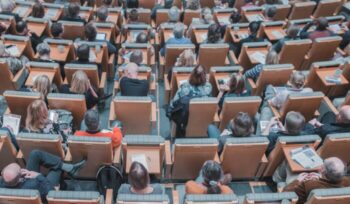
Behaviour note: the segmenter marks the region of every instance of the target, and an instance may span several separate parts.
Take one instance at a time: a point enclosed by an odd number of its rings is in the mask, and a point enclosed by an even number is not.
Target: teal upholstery
[[[281,193],[250,193],[246,195],[246,199],[252,201],[260,202],[265,201],[281,201],[285,199],[291,200],[293,199],[297,200],[298,198],[298,197],[295,192],[283,192]]]
[[[154,135],[125,135],[123,139],[123,143],[125,143],[129,145],[158,145],[164,143],[165,141],[163,137]]]

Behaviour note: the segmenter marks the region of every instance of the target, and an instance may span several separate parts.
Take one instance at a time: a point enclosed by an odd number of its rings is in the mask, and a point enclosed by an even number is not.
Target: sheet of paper
[[[179,86],[180,86],[189,80],[186,79],[184,80],[180,80],[179,82]]]
[[[89,54],[89,61],[92,62],[96,62],[96,55],[94,51],[95,50],[90,49]]]
[[[207,33],[203,33],[200,35],[202,40],[203,41],[207,40]]]
[[[12,56],[19,56],[20,54],[20,53],[17,46],[15,45],[11,45],[13,46],[9,46],[6,48],[6,52],[10,54]]]
[[[106,34],[104,33],[97,33],[96,39],[99,40],[105,40],[106,38]]]
[[[3,119],[3,127],[7,127],[10,128],[14,135],[17,135],[19,131],[21,117],[20,115],[10,114],[4,114]]]
[[[131,156],[131,161],[134,162],[138,162],[142,164],[148,171],[149,168],[148,167],[147,158],[145,154],[135,154]]]
[[[49,120],[53,122],[53,123],[57,123],[58,122],[58,118],[59,116],[57,112],[52,110],[50,110],[49,113]]]
[[[20,7],[16,7],[13,11],[13,13],[15,13],[19,15],[20,17],[24,17],[24,16],[27,12],[28,11],[28,7],[24,6],[18,6]]]
[[[261,14],[257,14],[255,15],[251,15],[248,17],[250,21],[263,21],[264,19],[264,18]]]
[[[55,17],[56,17],[58,10],[59,9],[49,8],[48,8],[47,12],[45,14],[44,18],[51,19]]]
[[[341,26],[340,28],[339,24],[330,24],[329,27],[333,32],[337,32],[341,30]]]
[[[253,52],[255,53],[251,54],[251,57],[255,60],[262,64],[265,64],[266,59],[266,55],[262,54],[264,53],[258,52]]]
[[[284,37],[284,35],[280,32],[276,30],[275,30],[271,32],[275,37],[279,39]]]
[[[246,33],[242,33],[237,35],[240,37],[238,38],[242,39],[246,38],[250,35]]]

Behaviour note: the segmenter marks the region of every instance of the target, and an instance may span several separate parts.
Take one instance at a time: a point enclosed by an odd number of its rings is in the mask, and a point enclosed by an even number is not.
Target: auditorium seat
[[[63,82],[60,70],[60,66],[58,63],[52,62],[39,62],[31,61],[26,64],[26,65],[29,70],[29,75],[26,81],[25,85],[29,87],[32,87],[34,82],[35,77],[42,74],[48,76],[49,80],[54,83],[55,83],[57,87],[60,87]]]
[[[49,20],[44,18],[40,18],[28,17],[24,20],[26,20],[27,24],[29,30],[34,33],[39,37],[40,37],[43,35],[49,36]]]
[[[333,101],[333,105],[337,108],[341,107],[343,105],[350,105],[350,94],[349,94],[345,97],[335,98]]]
[[[278,86],[282,86],[286,85],[292,73],[293,73],[294,67],[292,64],[278,64],[274,65],[265,65],[262,69],[258,78],[256,82],[253,80],[249,78],[247,80],[248,84],[251,89],[251,91],[252,95],[262,96],[265,90],[268,85]]]
[[[112,121],[117,120],[121,121],[123,126],[123,130],[125,134],[149,134],[156,120],[156,104],[152,103],[152,99],[149,96],[145,97],[138,97],[116,96],[111,103],[110,110],[109,120]]]
[[[126,41],[130,43],[134,43],[136,40],[137,35],[142,32],[149,34],[150,30],[151,30],[151,26],[146,24],[123,24],[122,29],[123,32],[121,34],[119,38],[121,39],[117,40],[118,43],[122,43],[126,42]]]
[[[246,43],[243,43],[240,55],[239,55],[237,63],[243,67],[245,72],[251,68],[255,65],[261,63],[265,63],[265,59],[269,49],[270,49],[272,43],[268,42],[250,42]],[[257,56],[266,56],[264,57],[255,57]]]
[[[186,9],[185,8],[183,16],[184,14],[183,21],[184,25],[189,26],[190,26],[194,18],[200,18],[201,12],[200,10],[194,10]]]
[[[331,203],[342,204],[346,204],[350,202],[350,187],[346,187],[342,188],[334,188],[322,189],[318,189],[312,190],[309,196],[307,201],[306,204],[326,204]]]
[[[274,6],[276,7],[276,13],[273,17],[273,20],[276,21],[283,21],[287,19],[288,15],[289,14],[291,9],[291,5],[287,5],[279,4]]]
[[[91,178],[89,179],[96,178],[97,170],[103,165],[110,165],[116,163],[117,165],[119,161],[115,160],[114,159],[118,153],[117,149],[113,152],[112,146],[111,139],[106,137],[79,136],[78,136],[69,136],[67,144],[68,144],[68,150],[66,154],[65,161],[75,163],[81,161],[82,159],[86,159],[86,163],[79,172],[78,178]]]
[[[202,65],[207,73],[209,73],[211,67],[216,66],[224,66],[229,63],[227,58],[228,56],[229,49],[229,45],[225,43],[223,44],[219,43],[221,44],[201,44],[199,49],[198,56],[198,64]]]
[[[152,44],[148,43],[123,43],[122,45],[122,49],[124,49],[127,51],[139,50],[142,51],[143,56],[143,60],[141,64],[151,66],[155,65],[155,53],[152,53]],[[122,60],[120,56],[118,59],[118,64],[122,64],[123,61]]]
[[[15,34],[16,30],[15,31],[16,27],[15,29],[16,25],[16,22],[13,16],[10,15],[0,14],[0,22],[4,24],[6,28],[5,31],[5,32],[7,31],[11,33],[11,34]]]
[[[199,174],[201,168],[205,161],[210,160],[214,160],[219,161],[217,153],[218,147],[218,143],[217,139],[207,138],[186,138],[182,139],[176,139],[173,148],[172,152],[172,156],[170,156],[170,148],[166,152],[168,159],[171,159],[167,163],[166,174],[167,178],[178,179],[195,179]]]
[[[196,46],[200,46],[200,44],[204,43],[207,39],[208,29],[210,25],[211,24],[197,24],[195,23],[191,25],[191,30],[190,28],[188,33],[187,31],[187,34],[191,40],[192,42],[196,44]]]
[[[266,137],[246,137],[244,138],[227,138],[222,152],[220,156],[221,164],[224,172],[232,175],[233,180],[249,179],[253,179],[261,176],[268,162],[265,153],[266,149],[268,145],[269,141]]]
[[[283,204],[287,203],[292,204],[296,204],[298,199],[298,196],[293,192],[283,192],[281,193],[250,193],[245,196],[245,199],[244,204],[257,204],[262,203],[260,204],[267,203],[278,203]]]
[[[79,127],[82,120],[87,109],[86,106],[85,96],[84,95],[76,94],[69,94],[53,93],[49,93],[47,97],[48,101],[48,106],[52,109],[63,109],[71,112],[73,116],[73,121],[74,127],[78,128]]]
[[[262,38],[266,38],[267,39],[271,42],[275,42],[279,40],[280,39],[284,38],[284,36],[286,36],[284,29],[286,23],[283,21],[268,21],[266,22],[262,22],[258,32],[258,36]]]
[[[217,96],[219,92],[220,85],[219,81],[227,82],[229,81],[231,76],[233,73],[240,74],[242,71],[243,70],[241,66],[214,66],[216,67],[211,67],[209,75],[209,82],[211,83],[212,87],[212,96]]]
[[[320,1],[319,1],[315,10],[312,15],[315,18],[327,16],[331,16],[336,15],[336,12],[340,6],[341,6],[342,2],[341,0],[322,0]]]
[[[318,3],[311,1],[307,1],[309,2],[298,2],[293,5],[290,13],[288,19],[291,20],[308,18],[311,16],[317,4]]]
[[[147,80],[149,83],[149,88],[150,94],[151,94],[155,95],[156,91],[156,85],[155,74],[152,73],[152,69],[149,67],[144,66],[140,66],[138,70],[138,79],[143,80]],[[119,90],[120,92],[120,88],[119,81],[114,81],[114,93],[118,93]],[[118,74],[120,80],[123,77],[124,73],[124,71],[122,67],[119,67],[117,71],[118,71]]]
[[[58,191],[50,190],[47,196],[48,204],[67,204],[71,203],[78,204],[100,204],[104,203],[104,199],[102,195],[100,195],[100,193],[96,191]]]
[[[63,62],[63,63],[71,61],[75,59],[76,57],[75,49],[73,45],[73,41],[72,40],[60,39],[47,38],[43,41],[46,42],[50,47],[50,51],[51,49],[50,55],[50,59],[54,60],[58,62]]]
[[[230,18],[231,14],[235,11],[235,8],[215,8],[213,9],[214,19],[215,21],[220,24],[223,25],[231,24]]]
[[[170,200],[168,195],[167,194],[159,195],[150,195],[144,194],[146,195],[130,194],[119,194],[116,201],[116,204],[146,204],[144,203],[151,204],[170,204]]]
[[[283,146],[284,146],[288,144],[297,144],[310,145],[316,149],[321,142],[321,138],[317,135],[304,135],[302,136],[286,136],[278,137],[277,142],[274,148],[268,157],[268,161],[267,165],[263,174],[263,177],[268,177],[272,176],[278,166],[282,163],[285,158],[283,151]]]
[[[34,2],[26,1],[22,1],[18,0],[14,2],[16,3],[16,5],[15,9],[11,12],[18,14],[21,18],[25,18],[29,16],[31,14],[33,5],[34,5]]]
[[[11,163],[16,162],[17,152],[17,151],[13,145],[7,131],[3,130],[0,130],[0,145],[1,143],[0,154],[1,159],[0,166],[0,170],[1,170],[6,166]]]
[[[0,76],[2,76],[2,78],[0,81],[0,94],[2,94],[7,90],[17,90],[21,88],[23,86],[26,79],[28,75],[28,71],[26,69],[22,69],[17,72],[15,76],[13,76],[12,72],[11,72],[5,59],[0,59]]]
[[[175,96],[176,92],[183,82],[188,80],[190,74],[194,68],[195,67],[173,67],[172,70],[171,81],[169,81],[167,80],[168,76],[168,73],[165,73],[164,76],[164,83],[165,93],[164,100],[165,98],[165,102],[167,105],[174,96]]]
[[[158,2],[155,0],[139,0],[139,7],[142,8],[152,9],[156,4]]]
[[[58,21],[63,14],[64,5],[63,4],[47,3],[45,2],[41,4],[44,6],[45,10],[45,14],[43,18],[48,19],[52,21]]]
[[[350,163],[350,157],[348,153],[350,145],[350,133],[333,133],[335,134],[331,134],[327,135],[322,144],[317,151],[320,156],[324,159],[331,157],[337,157],[341,159],[345,164],[347,167]]]
[[[89,61],[95,62],[97,64],[101,66],[102,70],[102,72],[108,72],[109,64],[109,58],[115,56],[113,55],[109,56],[110,53],[108,53],[107,43],[102,41],[93,41],[95,42],[87,41],[80,41],[76,42],[77,46],[84,44],[88,45],[90,49],[89,57]],[[92,54],[94,53],[94,55],[92,58]]]
[[[158,9],[156,12],[156,14],[155,27],[159,27],[162,23],[168,22],[169,18],[168,15],[169,9]]]
[[[248,29],[249,23],[234,23],[236,24],[231,24],[226,26],[226,29],[224,37],[224,41],[227,43],[239,43],[240,40],[246,37],[248,37]]]
[[[7,204],[42,204],[42,203],[39,192],[38,190],[20,189],[14,189],[0,188],[0,203]]]
[[[295,40],[285,41],[283,46],[279,54],[279,63],[283,64],[285,63],[289,63],[293,64],[296,70],[300,70],[303,61],[305,56],[308,52],[311,47],[312,43],[312,41],[308,39],[304,39],[302,40]]]
[[[151,10],[147,8],[142,8],[141,6],[138,8],[137,9],[139,17],[139,21],[144,23],[148,25],[151,25]],[[127,19],[132,9],[129,8],[125,11],[127,11],[126,15],[127,17]]]
[[[63,29],[64,31],[62,37],[65,39],[76,40],[74,39],[79,38],[84,39],[85,35],[84,30],[84,24],[83,22],[65,21],[61,20],[57,22],[60,23],[63,25],[64,29]]]
[[[94,22],[94,24],[96,27],[98,34],[100,33],[104,33],[105,35],[105,39],[101,39],[103,40],[110,41],[114,43],[115,41],[116,43],[116,25],[114,23],[110,22]]]
[[[200,0],[200,3],[201,7],[204,7],[202,8],[207,7],[211,8],[215,7],[215,1],[213,0]]]
[[[13,45],[17,47],[17,52],[11,53],[10,53],[12,56],[19,57],[23,55],[27,56],[30,59],[34,59],[34,50],[33,50],[30,38],[27,36],[22,36],[5,34],[4,36],[3,34],[3,44],[6,46]]]

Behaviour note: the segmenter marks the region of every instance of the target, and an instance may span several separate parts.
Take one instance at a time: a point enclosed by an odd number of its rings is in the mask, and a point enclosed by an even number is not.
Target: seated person
[[[208,127],[208,137],[211,138],[217,138],[219,141],[219,145],[218,152],[222,152],[224,146],[227,138],[236,137],[248,137],[253,136],[254,132],[254,123],[252,119],[248,114],[243,112],[239,112],[229,123],[227,129],[225,129],[221,134],[220,131],[215,125],[211,124]]]
[[[271,6],[273,7],[266,8],[264,14],[264,21],[274,21],[274,19],[273,19],[277,12],[277,8],[275,6]]]
[[[200,172],[199,178],[196,179],[196,181],[191,180],[191,181],[186,182],[185,186],[186,190],[186,194],[233,194],[233,192],[226,184],[230,182],[232,177],[229,175],[225,176],[223,175],[223,171],[219,163],[216,162],[211,160],[209,160],[204,163],[202,168]]]
[[[327,113],[321,118],[321,122],[319,122],[315,119],[311,120],[309,123],[315,127],[315,133],[318,134],[323,140],[328,134],[335,133],[350,132],[350,106],[348,105],[344,105],[339,108],[337,115],[336,113],[336,115],[332,112]]]
[[[300,29],[296,25],[292,25],[288,27],[286,31],[286,36],[278,41],[278,42],[273,45],[272,49],[276,51],[278,54],[282,49],[286,41],[293,40],[297,40],[299,38],[298,35]]]
[[[196,57],[192,50],[190,49],[186,49],[180,54],[175,63],[174,67],[189,67],[194,66],[194,65],[196,61]],[[172,73],[173,68],[170,68],[168,72],[167,78],[169,82],[170,83],[171,83]]]
[[[48,114],[48,109],[46,103],[42,100],[34,100],[27,108],[27,114],[25,122],[25,127],[22,132],[34,133],[51,134],[58,134],[58,132],[54,129],[53,122],[49,119]]]
[[[32,47],[35,52],[36,52],[36,48],[38,44],[42,43],[42,41],[39,36],[38,36],[33,32],[31,32],[28,28],[27,23],[24,21],[19,21],[16,25],[16,29],[17,35],[22,36],[28,36],[30,38]]]
[[[337,188],[350,187],[350,179],[346,175],[346,167],[343,162],[343,161],[336,157],[331,157],[326,159],[325,159],[323,164],[318,173],[301,173],[298,178],[293,182],[285,187],[282,191],[290,191],[294,192],[298,195],[298,199],[297,204],[304,204],[309,196],[311,191],[315,189]]]
[[[198,0],[186,0],[188,1],[184,1],[185,5],[185,9],[191,10],[195,11],[200,9],[201,5],[200,6],[200,1]]]
[[[69,63],[78,64],[95,64],[96,66],[96,60],[91,57],[90,54],[90,47],[86,44],[81,44],[76,50],[77,60],[73,60]],[[97,64],[98,68],[98,73],[100,79],[102,74],[102,69],[101,64]]]
[[[279,62],[279,57],[277,52],[271,49],[268,53],[265,60],[265,64],[260,63],[256,65],[252,68],[248,70],[244,73],[244,77],[253,79],[254,82],[256,82],[260,74],[260,73],[265,65],[269,65],[278,64]]]
[[[105,42],[107,43],[108,53],[109,55],[114,54],[118,51],[117,50],[115,46],[113,44],[106,40],[96,39],[98,33],[96,28],[93,23],[88,23],[85,27],[85,36],[87,41],[94,42]]]
[[[165,26],[169,26],[177,24],[180,20],[180,16],[181,16],[180,10],[175,6],[173,6],[169,9],[168,14],[168,21],[166,22],[161,23],[159,27],[161,28],[161,27]]]
[[[108,7],[104,6],[101,6],[101,7],[97,9],[96,14],[96,22],[107,22],[108,16]]]
[[[38,55],[38,59],[34,60],[40,62],[54,62],[54,61],[50,59],[50,53],[51,51],[50,46],[46,43],[40,43],[36,48]]]
[[[127,19],[127,24],[145,24],[139,20],[139,14],[137,9],[136,8],[132,8],[130,12]]]
[[[47,96],[50,93],[54,91],[55,87],[55,85],[51,86],[51,84],[50,80],[47,75],[41,74],[43,75],[38,75],[33,78],[33,86],[29,88],[21,89],[21,91],[36,92],[40,93],[41,95],[41,99],[45,101],[46,105],[48,105]]]
[[[120,91],[122,96],[147,96],[149,91],[149,84],[148,80],[144,79],[145,80],[138,79],[138,70],[139,68],[137,64],[133,63],[128,63],[125,68],[123,77],[120,80],[120,85],[119,83]]]
[[[209,26],[207,35],[207,39],[203,41],[203,43],[212,44],[218,43],[222,43],[224,42],[222,38],[221,37],[221,28],[218,24],[214,23]]]
[[[19,58],[12,56],[11,57],[11,53],[8,53],[5,46],[6,45],[0,44],[0,59],[4,60],[7,64],[9,69],[13,76],[15,76],[21,69],[25,68],[25,64],[29,61],[28,58],[23,55]]]
[[[262,134],[263,136],[267,136],[269,140],[270,141],[266,151],[266,155],[269,155],[270,153],[274,148],[276,144],[278,137],[283,136],[293,136],[304,135],[312,133],[313,129],[311,125],[305,122],[305,118],[304,117],[301,113],[293,111],[289,111],[285,117],[285,121],[284,126],[278,118],[274,117],[270,120],[265,129],[262,130]]]
[[[241,49],[244,43],[251,42],[260,42],[264,41],[264,39],[256,36],[260,27],[260,23],[255,21],[249,23],[248,32],[249,36],[247,38],[241,39],[237,46],[235,50],[235,54],[238,58],[241,52]],[[250,1],[252,0],[249,0]]]
[[[97,104],[99,100],[98,95],[95,88],[91,85],[90,81],[85,72],[79,70],[74,73],[72,77],[71,85],[70,86],[66,84],[62,85],[60,89],[61,94],[62,93],[71,94],[81,94],[85,96],[87,109],[89,109],[93,108]]]
[[[80,9],[80,5],[77,3],[71,2],[73,3],[69,3],[67,10],[67,11],[66,15],[62,18],[62,20],[67,21],[81,22],[85,23],[85,20],[80,17],[79,15]]]
[[[50,30],[51,31],[51,35],[52,35],[54,39],[62,39],[62,35],[64,32],[64,28],[62,24],[60,23],[54,22],[56,23],[52,23]]]
[[[241,14],[237,11],[239,10],[235,10],[231,13],[230,18],[231,19],[229,19],[231,23],[232,24],[239,23],[241,19]]]
[[[328,28],[328,20],[324,17],[320,17],[313,21],[312,21],[305,25],[305,27],[301,30],[300,35],[301,38],[303,39],[308,38],[312,40],[313,41],[318,38],[325,37],[329,37],[334,35],[334,33],[326,28]],[[316,26],[316,28],[314,31],[308,32],[309,28],[313,26]]]
[[[1,188],[22,189],[27,189],[38,190],[40,194],[42,201],[46,202],[46,196],[50,190],[55,190],[55,187],[59,186],[61,180],[61,176],[62,172],[66,172],[69,177],[73,178],[77,176],[79,171],[85,164],[86,160],[83,160],[79,162],[74,164],[62,162],[64,161],[61,158],[47,152],[39,150],[32,150],[26,163],[26,169],[22,168],[16,163],[12,163],[8,165],[2,170],[1,175],[0,186]],[[46,176],[40,173],[42,167],[48,168],[49,170]]]
[[[35,18],[43,18],[45,15],[45,9],[43,5],[41,3],[37,2],[38,3],[35,3],[32,9],[32,11],[31,16]]]
[[[184,37],[184,25],[181,23],[176,23],[173,29],[173,33],[174,37],[169,38],[165,43],[165,46],[162,48],[161,48],[160,52],[162,56],[165,56],[166,46],[170,44],[192,44],[191,40],[188,38]]]
[[[224,101],[225,98],[228,97],[235,97],[250,96],[250,92],[245,89],[245,81],[244,77],[239,74],[235,73],[234,72],[231,76],[231,78],[227,81],[226,85],[224,81],[219,82],[220,86],[219,89],[220,91],[217,97],[219,100],[218,107],[219,105],[219,111],[218,109],[219,114],[220,114]]]
[[[114,127],[112,131],[104,129],[100,129],[100,120],[98,111],[96,110],[91,109],[86,112],[84,118],[84,122],[87,128],[88,129],[84,130],[76,131],[75,134],[77,136],[86,136],[103,137],[107,137],[111,138],[113,148],[120,146],[122,139],[122,133],[119,127]]]
[[[145,32],[141,32],[137,35],[135,43],[148,43],[149,41],[149,37]]]
[[[131,164],[128,176],[128,183],[130,184],[126,184],[122,185],[118,192],[118,194],[141,194],[139,195],[153,194],[155,195],[164,194],[163,189],[160,184],[150,184],[150,177],[148,172],[146,168],[140,163],[136,161],[135,161]]]
[[[20,16],[18,14],[11,12],[16,8],[16,4],[14,0],[1,0],[0,3],[0,14],[9,15],[13,16],[16,22],[16,23],[22,20]]]

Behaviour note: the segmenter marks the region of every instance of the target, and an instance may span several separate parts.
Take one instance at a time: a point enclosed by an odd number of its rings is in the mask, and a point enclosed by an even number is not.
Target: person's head
[[[132,51],[132,52],[130,56],[130,62],[134,63],[138,65],[142,64],[143,60],[143,54],[141,50],[136,50]]]
[[[214,20],[213,14],[209,13],[207,14],[205,14],[203,18],[203,22],[204,24],[208,24],[215,23]]]
[[[290,25],[292,26],[289,26],[286,32],[287,36],[293,39],[297,37],[299,32],[299,27],[295,25]]]
[[[328,20],[324,17],[319,17],[316,21],[316,30],[321,31],[323,31],[327,29],[328,25]]]
[[[38,3],[34,4],[34,5],[32,9],[32,13],[31,15],[36,18],[43,18],[45,15],[45,11],[44,7],[41,3]]]
[[[240,21],[241,17],[240,13],[235,9],[232,13],[231,12],[230,19],[231,23],[238,23]]]
[[[303,89],[303,88],[305,84],[306,77],[305,76],[302,72],[298,71],[296,71],[292,73],[290,77],[289,82],[292,87],[292,88],[299,89]]]
[[[103,22],[106,21],[107,17],[108,19],[108,8],[105,6],[100,7],[97,11],[96,14],[96,15],[98,19],[98,20]]]
[[[134,8],[134,9],[131,10],[128,16],[129,21],[132,22],[137,22],[139,19],[139,15],[138,10]]]
[[[192,50],[191,49],[187,49],[183,51],[179,56],[179,60],[177,66],[193,66],[195,62],[195,56]]]
[[[168,18],[170,22],[178,22],[180,17],[180,13],[179,9],[175,6],[171,7],[168,13]]]
[[[241,75],[235,73],[233,74],[232,74],[228,84],[229,88],[229,93],[233,93],[240,94],[245,90],[245,84],[244,77]]]
[[[130,62],[132,63],[128,63],[125,68],[125,73],[128,78],[137,78],[138,74],[138,70],[139,68],[137,64]]]
[[[293,111],[291,111],[287,113],[285,120],[285,124],[284,124],[286,131],[290,134],[295,135],[299,135],[303,128],[304,128],[305,124],[305,119],[303,115],[301,113]]]
[[[216,43],[220,41],[221,37],[221,30],[219,25],[215,23],[213,24],[211,24],[208,29],[208,32],[207,36],[208,34],[207,41],[209,43]]]
[[[35,77],[33,81],[33,89],[38,92],[41,93],[41,99],[45,99],[48,94],[50,93],[51,89],[51,83],[48,77],[49,76],[43,75],[39,75]]]
[[[139,7],[139,3],[138,0],[128,0],[127,3],[127,8],[138,8]]]
[[[19,182],[21,177],[21,167],[16,163],[12,163],[6,166],[5,166],[1,173],[1,175],[2,179],[5,184],[6,187],[12,187],[16,186]]]
[[[174,26],[173,30],[173,34],[175,38],[179,39],[183,38],[184,34],[184,29],[185,29],[183,24],[181,23],[176,23]]]
[[[78,15],[80,11],[80,5],[77,3],[72,2],[72,4],[71,2],[68,6],[67,13],[69,17],[74,18],[78,17]]]
[[[201,86],[205,84],[207,80],[206,78],[206,74],[204,69],[202,65],[197,65],[193,70],[190,75],[189,80],[189,84],[193,86]]]
[[[93,23],[88,23],[85,27],[85,37],[86,37],[88,41],[94,41],[96,38],[97,34],[97,30]]]
[[[200,8],[200,4],[199,0],[187,0],[186,8],[192,10],[198,10]]]
[[[90,49],[88,45],[86,44],[81,44],[77,49],[77,56],[79,60],[89,60],[89,55]]]
[[[270,19],[271,19],[275,16],[277,12],[277,8],[274,6],[270,7],[269,8],[265,10],[265,16]]]
[[[150,179],[149,174],[147,170],[141,163],[135,161],[131,164],[128,177],[128,181],[133,189],[137,191],[143,190],[147,188],[148,187],[150,183]]]
[[[208,7],[204,7],[203,9],[202,7],[201,14],[201,18],[203,19],[205,15],[210,14],[212,14],[212,10]]]
[[[256,21],[252,21],[254,22],[249,23],[249,33],[252,35],[256,35],[259,29],[260,25],[260,23]]]
[[[343,123],[350,124],[350,105],[344,105],[339,108],[339,111],[336,117],[336,121],[340,123]]]
[[[137,35],[136,39],[136,43],[148,43],[148,36],[145,32],[141,32]]]
[[[239,112],[232,120],[230,126],[231,124],[231,130],[232,130],[235,137],[247,137],[253,134],[254,132],[254,126],[252,118],[250,117],[248,113],[243,112]]]
[[[21,21],[17,22],[16,26],[16,30],[18,35],[27,35],[29,31],[27,25],[28,24],[24,21]]]
[[[44,128],[47,122],[48,118],[48,110],[46,105],[44,101],[42,100],[35,100],[27,107],[26,126],[27,129],[31,131],[39,131]]]
[[[37,45],[36,50],[39,55],[40,58],[45,57],[49,57],[50,55],[50,46],[46,43],[41,43]]]
[[[0,10],[3,12],[9,12],[13,11],[13,10],[16,6],[15,1],[13,0],[1,0],[0,3]]]
[[[77,94],[84,94],[88,91],[90,87],[90,83],[89,79],[84,71],[78,70],[73,74],[71,84],[70,91]]]
[[[99,129],[99,115],[98,111],[94,109],[91,109],[87,111],[84,116],[84,122],[86,126],[88,131],[98,131]]]
[[[203,180],[204,178],[204,184],[206,185],[207,189],[207,194],[220,194],[221,192],[219,185],[220,180],[223,174],[222,168],[221,168],[220,164],[215,161],[211,160],[207,160],[209,161],[206,161],[201,169]]]
[[[347,169],[343,162],[343,161],[336,157],[332,157],[325,159],[320,171],[321,175],[326,179],[331,182],[334,183],[341,181],[344,176],[346,175]]]
[[[266,56],[265,63],[265,64],[269,65],[274,64],[278,64],[279,62],[279,58],[278,54],[275,50],[271,49],[267,54]]]
[[[53,37],[58,38],[62,36],[64,29],[62,24],[60,23],[56,23],[58,22],[54,23],[51,26],[51,33]]]

